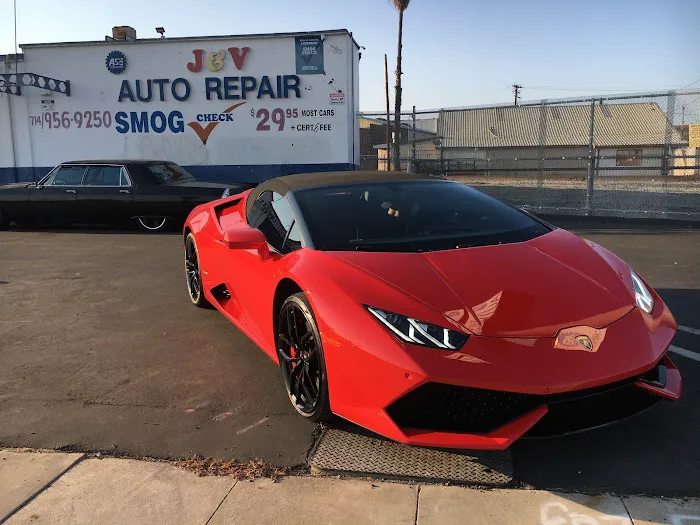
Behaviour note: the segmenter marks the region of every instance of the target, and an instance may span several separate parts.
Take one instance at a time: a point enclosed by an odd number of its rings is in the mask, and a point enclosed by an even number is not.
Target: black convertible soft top
[[[288,191],[292,191],[309,188],[345,184],[402,180],[430,179],[434,179],[434,177],[427,175],[388,171],[336,171],[332,172],[309,173],[284,176],[269,180],[261,184],[261,186],[266,186],[270,183],[281,188],[286,187]]]
[[[435,176],[399,172],[377,171],[335,171],[331,172],[321,172],[298,174],[279,177],[267,180],[258,185],[251,193],[246,205],[248,212],[261,193],[265,191],[272,191],[284,195],[291,191],[296,191],[311,188],[367,182],[421,180],[436,180]]]

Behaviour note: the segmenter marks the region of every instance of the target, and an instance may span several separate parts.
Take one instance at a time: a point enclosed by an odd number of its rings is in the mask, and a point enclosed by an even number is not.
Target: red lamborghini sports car
[[[626,263],[601,246],[578,237],[463,184],[432,177],[382,172],[338,172],[287,176],[269,180],[248,191],[198,206],[188,217],[184,231],[187,287],[191,301],[198,306],[212,305],[251,338],[279,367],[291,404],[301,416],[318,422],[336,415],[398,442],[443,448],[504,449],[520,437],[560,435],[600,426],[635,415],[664,399],[677,400],[681,392],[681,376],[666,352],[678,326],[663,300]]]

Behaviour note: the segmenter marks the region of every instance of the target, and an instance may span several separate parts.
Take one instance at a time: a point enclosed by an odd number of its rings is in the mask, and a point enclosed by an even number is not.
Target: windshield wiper
[[[356,251],[365,251],[370,252],[385,251],[380,249],[377,245],[365,244],[354,244],[352,248]]]

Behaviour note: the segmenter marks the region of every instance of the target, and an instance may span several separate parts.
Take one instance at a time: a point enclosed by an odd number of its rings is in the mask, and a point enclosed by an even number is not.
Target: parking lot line
[[[673,345],[669,346],[669,351],[673,352],[677,354],[694,360],[700,362],[700,353],[693,352]]]
[[[692,334],[696,335],[700,335],[700,330],[684,326],[680,325],[679,324],[678,329],[686,332]]]

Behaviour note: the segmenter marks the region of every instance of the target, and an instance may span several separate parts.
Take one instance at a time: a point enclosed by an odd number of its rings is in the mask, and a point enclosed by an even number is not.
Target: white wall
[[[205,95],[205,77],[253,77],[258,85],[265,74],[277,92],[276,75],[296,75],[295,36],[255,38],[183,40],[166,39],[148,42],[80,44],[32,47],[24,47],[25,62],[19,64],[19,70],[71,81],[71,96],[24,86],[22,97],[0,94],[0,169],[14,167],[48,167],[70,159],[99,158],[164,158],[187,166],[337,164],[359,164],[359,131],[355,116],[359,107],[357,73],[357,48],[348,34],[327,34],[324,43],[325,74],[299,74],[299,99],[291,89],[289,98],[256,97],[256,92],[249,92],[247,100],[218,100],[213,93],[208,101]],[[173,126],[159,133],[149,127],[149,132],[132,132],[130,112],[147,112],[150,119],[157,111],[172,117]],[[168,79],[161,102],[158,85],[152,84],[153,96],[149,102],[118,100],[123,80],[127,80],[135,96],[137,79],[142,82],[142,95],[146,95],[146,79]],[[220,71],[191,72],[186,66],[194,59],[193,49],[205,49],[205,62],[209,51],[225,50],[224,64]],[[221,114],[232,105],[243,102],[229,113],[234,120],[217,124],[204,144],[189,124],[206,127],[210,122],[197,122],[197,115]],[[120,50],[127,57],[127,69],[121,74],[109,73],[105,63],[107,53]],[[192,89],[188,100],[179,102],[172,96],[170,86],[177,77],[186,79]],[[268,119],[269,131],[257,131],[265,110],[271,114],[277,107],[285,113],[284,130]],[[240,72],[227,51],[228,47],[251,48]],[[85,112],[111,117],[111,126],[89,127]],[[57,128],[51,111],[47,116],[41,109],[41,99],[53,100],[60,124]],[[125,133],[118,132],[117,115],[125,111],[129,130]],[[330,104],[330,94],[339,90],[346,94],[343,104]],[[9,129],[9,102],[12,106],[13,117],[12,136]],[[11,138],[15,141],[16,160],[12,158]],[[316,114],[302,116],[302,110],[310,110]],[[287,118],[287,110],[293,115],[295,109],[299,116]],[[163,122],[158,115],[155,121],[158,126]]]

